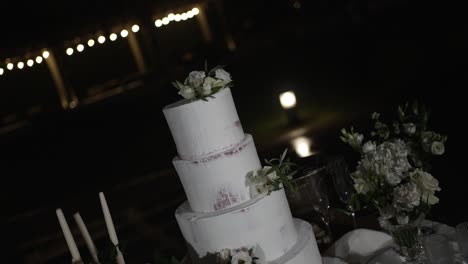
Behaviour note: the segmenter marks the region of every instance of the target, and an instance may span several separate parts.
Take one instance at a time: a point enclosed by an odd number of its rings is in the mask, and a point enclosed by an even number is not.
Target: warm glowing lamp
[[[195,7],[195,8],[192,9],[192,13],[195,15],[198,15],[200,11],[199,9]]]
[[[165,25],[169,24],[170,21],[169,18],[165,17],[162,19],[162,24]]]
[[[128,31],[125,29],[123,29],[120,33],[121,37],[126,38],[128,35]]]
[[[137,33],[140,29],[140,27],[139,26],[135,24],[136,25],[131,26],[133,27],[131,28],[132,32]]]
[[[84,49],[84,45],[80,44],[76,46],[78,47],[76,48],[78,52],[82,52]]]
[[[281,106],[285,109],[289,109],[295,107],[296,105],[296,97],[293,91],[287,91],[287,92],[281,93],[279,97],[280,99]]]
[[[184,13],[181,15],[181,19],[185,21],[186,19],[187,21],[188,17],[186,13]]]
[[[176,14],[174,20],[175,21],[177,22],[181,20],[181,15],[180,14]]]
[[[93,39],[89,39],[87,43],[89,47],[93,47],[95,45],[95,41]]]
[[[74,50],[71,48],[67,48],[66,52],[67,54],[67,55],[71,56],[73,54]]]
[[[0,75],[3,75],[4,73],[4,69],[2,68],[0,68]]]
[[[50,53],[47,51],[43,51],[42,55],[44,59],[47,59],[49,57]]]
[[[41,64],[43,60],[44,59],[40,56],[37,56],[35,60],[37,62],[35,63]]]
[[[18,69],[23,69],[24,67],[24,63],[22,62],[18,62],[17,65]]]
[[[30,67],[32,67],[34,65],[34,61],[32,59],[28,59],[27,61],[27,65]]]
[[[113,34],[110,34],[109,38],[111,41],[115,41],[117,38],[118,37],[116,33],[111,33]]]
[[[310,155],[315,154],[311,151],[311,147],[312,143],[310,139],[305,137],[299,137],[294,139],[293,138],[292,143],[293,147],[298,156],[302,158],[305,157],[312,156]]]
[[[8,70],[12,70],[14,67],[13,63],[9,63],[8,62],[7,67]]]
[[[106,38],[105,37],[101,35],[101,36],[98,37],[98,41],[101,45],[102,44],[105,42]]]
[[[157,27],[161,27],[162,25],[162,21],[159,19],[158,18],[155,22],[155,26]]]

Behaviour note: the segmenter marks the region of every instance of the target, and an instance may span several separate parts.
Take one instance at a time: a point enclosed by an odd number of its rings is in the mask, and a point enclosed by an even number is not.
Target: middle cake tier
[[[202,160],[198,161],[189,161],[178,158],[174,158],[173,163],[176,170],[183,185],[189,203],[191,208],[194,212],[210,212],[228,208],[251,199],[249,188],[245,182],[247,173],[261,168],[261,164],[251,135],[245,134],[244,140],[239,144],[225,151],[209,156]]]

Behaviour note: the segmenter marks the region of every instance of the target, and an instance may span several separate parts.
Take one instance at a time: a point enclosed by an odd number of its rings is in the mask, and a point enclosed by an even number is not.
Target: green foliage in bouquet
[[[284,187],[288,189],[293,192],[297,192],[297,187],[294,181],[292,181],[293,177],[297,172],[295,164],[291,162],[289,158],[286,158],[287,152],[287,148],[279,158],[275,158],[268,160],[264,160],[267,165],[260,169],[249,172],[246,177],[246,186],[250,186],[250,193],[252,198],[262,194],[270,195],[274,191],[278,191]]]
[[[415,219],[422,213],[427,213],[432,205],[438,203],[439,199],[435,196],[435,192],[440,190],[437,180],[429,172],[431,168],[430,161],[433,156],[442,155],[445,151],[445,144],[447,137],[428,129],[429,112],[424,106],[417,103],[411,105],[407,104],[398,107],[398,119],[389,123],[382,121],[378,113],[372,113],[373,128],[370,139],[363,143],[364,136],[356,132],[351,127],[350,132],[343,128],[341,139],[348,144],[361,155],[361,159],[358,163],[356,171],[351,174],[357,192],[351,201],[353,207],[359,210],[362,204],[370,205],[378,210],[382,220],[388,220],[395,223],[404,224]]]

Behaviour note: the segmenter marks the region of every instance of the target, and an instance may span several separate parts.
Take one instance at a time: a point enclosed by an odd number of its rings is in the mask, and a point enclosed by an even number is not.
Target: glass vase
[[[417,219],[407,224],[393,224],[388,221],[381,221],[380,224],[382,228],[388,232],[391,236],[394,242],[394,250],[404,258],[406,262],[405,263],[411,264],[424,263],[424,249],[422,244],[421,225],[426,215],[421,214]]]

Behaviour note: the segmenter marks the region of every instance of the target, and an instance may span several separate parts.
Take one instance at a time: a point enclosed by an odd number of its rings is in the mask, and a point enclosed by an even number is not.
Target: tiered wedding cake
[[[260,263],[317,264],[322,263],[311,225],[304,221],[292,218],[289,206],[283,189],[267,193],[259,193],[246,183],[246,176],[249,172],[261,170],[261,164],[251,135],[244,134],[233,100],[230,88],[221,82],[215,91],[216,81],[223,80],[225,84],[230,82],[230,75],[221,68],[212,73],[214,82],[202,72],[192,72],[184,84],[177,82],[176,86],[185,99],[165,107],[163,111],[176,145],[179,156],[174,158],[173,163],[185,190],[188,200],[176,210],[176,218],[184,237],[188,244],[192,263]],[[207,78],[211,83],[208,95],[196,101],[194,86],[205,87]]]

